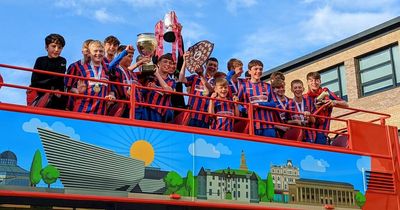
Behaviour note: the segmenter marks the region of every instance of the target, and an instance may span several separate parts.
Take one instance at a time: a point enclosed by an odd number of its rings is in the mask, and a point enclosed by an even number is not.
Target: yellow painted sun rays
[[[147,141],[145,140],[140,140],[133,142],[130,148],[130,156],[135,159],[138,159],[144,161],[146,167],[147,166],[148,166],[153,162],[155,153],[154,150],[153,146]]]

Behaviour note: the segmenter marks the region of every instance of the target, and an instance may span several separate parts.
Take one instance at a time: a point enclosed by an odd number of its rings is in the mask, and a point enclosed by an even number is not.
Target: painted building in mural
[[[120,155],[110,150],[72,139],[68,136],[45,129],[38,128],[38,132],[44,148],[48,162],[58,168],[61,172],[60,179],[65,188],[81,188],[99,190],[112,190],[110,191],[120,190],[130,192],[144,177],[145,170],[143,161]]]
[[[296,180],[300,178],[299,168],[293,165],[292,161],[287,159],[287,163],[284,165],[271,165],[270,168],[270,173],[271,173],[274,185],[275,196],[274,197],[274,201],[281,202],[285,202],[285,203],[289,202],[289,184],[296,184]]]
[[[212,172],[211,170],[202,168],[200,170],[197,177],[198,187],[198,191],[197,198],[201,199],[205,199],[220,200],[225,199],[241,201],[248,202],[259,202],[258,193],[258,180],[257,175],[253,172],[249,171],[246,162],[244,151],[242,151],[241,155],[240,166],[238,170],[227,168],[228,169],[219,170]]]
[[[289,184],[289,191],[291,198],[290,203],[302,204],[315,205],[321,205],[328,204],[333,205],[339,207],[349,207],[353,208],[356,207],[355,199],[355,195],[358,191],[354,189],[353,185],[348,183],[319,180],[311,179],[298,179],[295,184]]]
[[[168,173],[168,171],[164,171],[159,168],[153,167],[145,167],[144,178],[135,186],[131,192],[136,193],[143,193],[160,194],[164,194],[166,187],[164,180],[164,178]]]
[[[26,186],[30,186],[29,171],[26,170],[17,165],[17,156],[11,151],[5,151],[0,154],[0,185]]]
[[[241,170],[235,170],[228,168],[217,172],[213,172],[207,169],[201,168],[197,176],[198,188],[197,198],[201,199],[214,200],[222,200],[224,199],[241,201],[246,202],[259,202],[258,195],[258,180],[256,174],[253,172],[244,174],[240,174]]]

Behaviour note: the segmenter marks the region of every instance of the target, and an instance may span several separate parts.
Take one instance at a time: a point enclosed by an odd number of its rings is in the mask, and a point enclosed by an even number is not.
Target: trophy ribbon
[[[179,55],[183,55],[182,39],[181,32],[181,27],[179,27],[179,23],[175,12],[171,10],[170,15],[172,20],[173,28],[172,26],[173,34],[174,32],[176,38],[174,42],[172,44],[172,56],[174,61],[176,61],[176,51],[178,47]],[[162,20],[158,21],[155,27],[155,35],[158,45],[156,52],[157,57],[158,57],[162,56],[164,52],[164,48],[163,43],[164,39],[163,34],[164,36],[164,23]]]

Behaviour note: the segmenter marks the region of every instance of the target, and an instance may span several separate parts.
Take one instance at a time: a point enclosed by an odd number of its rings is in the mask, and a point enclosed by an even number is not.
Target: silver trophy
[[[157,47],[157,42],[154,33],[142,33],[137,35],[137,49],[139,53],[143,56],[152,58],[152,56],[154,56],[155,51]],[[145,74],[153,74],[155,70],[156,67],[154,63],[150,60],[151,61],[142,65],[142,73]]]
[[[164,21],[164,32],[165,30],[163,37],[166,42],[170,42],[171,43],[175,42],[176,39],[175,34],[173,30],[174,24],[173,19],[172,12],[169,12],[165,14]]]

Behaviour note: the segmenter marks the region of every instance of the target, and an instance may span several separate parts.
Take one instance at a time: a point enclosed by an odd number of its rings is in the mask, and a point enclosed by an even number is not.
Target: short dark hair
[[[278,71],[274,72],[270,75],[270,79],[273,80],[278,79],[285,80],[285,77],[283,73]]]
[[[312,79],[321,79],[321,77],[319,73],[317,72],[309,72],[306,77],[307,80],[311,78]]]
[[[218,59],[214,57],[211,57],[207,59],[206,64],[210,61],[213,61],[218,63]]]
[[[104,41],[104,44],[107,43],[113,44],[118,46],[120,45],[120,41],[115,36],[111,35],[107,37],[106,37]]]
[[[52,43],[59,44],[63,47],[65,46],[65,42],[64,37],[58,34],[48,34],[50,35],[46,36],[45,41],[46,47],[50,44]]]
[[[159,57],[157,63],[161,61],[163,59],[165,59],[173,61],[173,58],[171,53],[167,53]]]
[[[232,58],[228,61],[227,66],[228,71],[232,70],[233,69],[238,66],[243,66],[242,60],[241,62],[240,60],[235,58]]]
[[[291,82],[291,86],[292,88],[294,84],[299,84],[304,85],[302,81],[298,79],[296,79]]]
[[[285,84],[284,80],[280,79],[276,79],[274,80],[273,80],[271,84],[272,88],[284,87],[285,85]]]
[[[254,66],[258,66],[256,65],[263,67],[263,65],[262,61],[255,59],[251,60],[248,64],[248,68],[249,70]]]
[[[216,78],[215,81],[215,86],[219,85],[220,86],[228,86],[228,81],[224,78]]]
[[[247,78],[252,76],[250,74],[249,71],[246,71],[245,74],[246,79]]]
[[[225,77],[226,77],[226,73],[218,71],[218,72],[215,73],[213,77],[216,79],[218,78]]]

